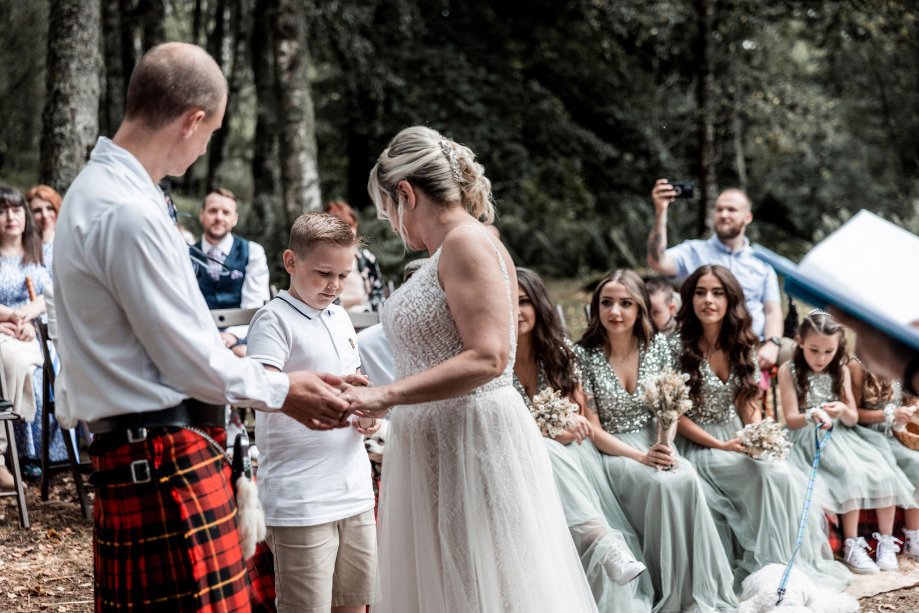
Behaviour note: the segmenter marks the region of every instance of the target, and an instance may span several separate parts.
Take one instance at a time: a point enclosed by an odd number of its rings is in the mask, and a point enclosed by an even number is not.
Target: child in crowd
[[[856,429],[860,436],[879,449],[889,462],[899,467],[915,487],[919,488],[919,451],[908,448],[893,436],[893,430],[903,429],[917,411],[917,398],[903,394],[900,382],[879,377],[867,370],[857,358],[853,358],[847,363],[852,380],[853,397],[858,410],[860,426]],[[903,549],[905,556],[919,561],[919,508],[904,509]]]
[[[348,428],[319,431],[304,428],[289,417],[277,412],[257,414],[256,440],[261,453],[258,484],[259,496],[266,511],[267,541],[275,560],[277,607],[278,612],[327,611],[334,613],[360,613],[371,602],[376,536],[370,463],[362,439],[378,430],[381,422],[373,418],[354,419]],[[312,370],[340,375],[351,385],[366,385],[366,379],[361,374],[355,331],[345,310],[332,302],[341,294],[355,261],[354,251],[359,241],[345,222],[325,213],[310,213],[297,219],[292,229],[288,248],[283,255],[285,267],[291,277],[290,287],[258,311],[250,324],[248,355],[268,368],[285,372]]]
[[[650,298],[651,312],[651,317],[659,332],[669,338],[677,330],[677,323],[675,319],[675,315],[680,298],[674,291],[669,281],[663,277],[652,277],[645,279],[645,286]]]
[[[859,418],[852,392],[844,328],[834,319],[823,311],[813,311],[800,323],[796,338],[797,344],[792,361],[779,367],[778,378],[782,402],[794,446],[789,457],[802,471],[810,472],[815,453],[814,425],[819,424],[825,429],[834,426],[831,440],[821,453],[818,475],[821,489],[820,500],[829,511],[840,515],[845,542],[844,561],[853,572],[867,574],[899,568],[896,554],[899,550],[892,533],[896,505],[914,509],[914,487],[900,469],[887,460],[881,450],[858,435],[856,427]],[[869,558],[867,541],[858,534],[859,509],[876,509],[880,532],[873,535],[878,541],[875,560]]]

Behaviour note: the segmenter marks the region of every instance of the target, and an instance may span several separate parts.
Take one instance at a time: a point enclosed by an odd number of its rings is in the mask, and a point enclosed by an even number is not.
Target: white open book
[[[798,265],[758,245],[754,246],[756,256],[767,262],[785,277],[785,292],[819,308],[832,305],[867,323],[885,333],[919,350],[919,241],[919,237],[863,209],[810,251]]]

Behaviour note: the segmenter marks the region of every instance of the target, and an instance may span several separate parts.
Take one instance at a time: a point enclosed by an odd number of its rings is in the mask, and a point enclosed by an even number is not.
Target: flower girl
[[[785,460],[754,459],[746,454],[737,433],[746,425],[762,422],[757,402],[759,373],[756,357],[757,338],[753,333],[741,286],[729,269],[718,265],[707,265],[699,268],[681,285],[682,306],[677,316],[679,331],[671,340],[678,366],[688,375],[693,408],[680,419],[678,449],[693,465],[707,486],[706,497],[732,563],[737,587],[750,574],[771,563],[786,564],[794,551],[798,529],[798,519],[805,500],[806,484],[803,473]],[[824,587],[842,591],[852,575],[841,564],[834,562],[828,540],[822,532],[819,513],[809,514],[804,543],[796,559],[798,566]]]
[[[655,612],[676,613],[687,610],[709,613],[736,610],[738,605],[733,590],[733,575],[705,498],[702,484],[691,464],[678,458],[672,448],[657,443],[657,428],[654,418],[643,401],[644,382],[672,366],[672,360],[665,336],[654,333],[647,292],[639,276],[634,271],[620,270],[605,277],[594,290],[591,303],[591,323],[577,347],[583,373],[582,383],[588,398],[588,416],[595,429],[594,446],[602,455],[593,453],[582,445],[578,450],[585,462],[601,462],[611,487],[631,523],[642,538],[642,550],[655,590]],[[660,470],[672,468],[677,461],[677,470]]]
[[[796,338],[797,344],[792,361],[783,365],[777,373],[783,409],[795,443],[789,458],[802,470],[810,472],[815,453],[814,424],[822,424],[823,429],[835,425],[830,442],[821,453],[818,475],[821,485],[821,501],[829,511],[840,515],[845,542],[844,561],[853,572],[865,574],[898,569],[896,554],[899,549],[892,534],[895,507],[912,508],[914,488],[902,471],[889,463],[879,449],[858,435],[855,429],[858,419],[851,388],[851,378],[848,370],[844,329],[835,319],[821,311],[813,311],[800,323]],[[875,533],[878,543],[875,561],[867,554],[868,544],[857,532],[860,509],[876,509],[880,533]]]
[[[919,488],[919,452],[908,448],[893,436],[893,430],[905,427],[917,410],[917,398],[904,396],[900,382],[879,377],[867,370],[857,358],[853,358],[847,363],[852,381],[853,398],[858,409],[860,425],[856,429],[860,436],[880,450],[889,462],[899,467],[915,487]],[[905,521],[903,547],[904,555],[919,561],[919,508],[904,509]],[[919,495],[918,488],[913,496]]]
[[[646,569],[631,552],[640,550],[639,540],[615,497],[606,485],[601,466],[593,464],[598,473],[589,480],[575,450],[579,446],[592,447],[592,424],[582,414],[573,416],[567,429],[553,436],[543,434],[567,523],[598,606],[599,613],[650,613],[654,590],[646,573],[638,580],[634,580]],[[554,390],[582,407],[587,404],[579,382],[577,362],[563,326],[543,282],[535,272],[517,267],[519,313],[517,325],[518,340],[514,365],[514,385],[532,412],[539,395]],[[603,487],[597,488],[594,483],[602,483]]]

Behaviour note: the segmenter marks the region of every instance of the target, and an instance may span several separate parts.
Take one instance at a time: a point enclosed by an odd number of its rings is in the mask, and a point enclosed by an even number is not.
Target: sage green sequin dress
[[[706,447],[678,435],[677,448],[692,463],[705,484],[706,498],[719,531],[735,575],[735,587],[739,592],[743,579],[768,564],[788,564],[794,550],[805,497],[807,476],[786,459],[774,462],[752,458],[743,453]],[[733,398],[737,388],[737,381],[732,367],[727,382],[721,382],[706,359],[701,364],[703,405],[692,408],[685,416],[720,442],[735,438],[744,425],[735,408]],[[809,513],[805,537],[796,559],[796,566],[823,588],[840,591],[851,581],[851,574],[841,563],[835,562],[827,537],[822,528],[822,513]],[[675,349],[682,348],[677,337]]]
[[[602,474],[588,480],[584,469],[602,470],[595,465],[584,467],[576,450],[579,444],[574,442],[564,445],[552,439],[543,437],[548,451],[555,483],[558,490],[566,520],[600,613],[649,613],[652,609],[653,589],[649,575],[645,572],[625,586],[620,586],[611,579],[605,569],[614,548],[625,547],[638,559],[642,560],[640,543],[636,533],[629,523],[617,500],[608,487],[597,488],[594,484],[605,480]],[[513,383],[529,409],[532,409],[532,400],[515,374]],[[547,388],[543,367],[540,362],[537,394]],[[592,442],[588,439],[581,442],[581,446],[593,447]]]
[[[578,449],[584,464],[596,463],[599,469],[588,472],[593,474],[602,469],[612,490],[641,540],[643,554],[655,591],[655,613],[679,613],[689,610],[705,613],[736,611],[738,604],[734,592],[731,568],[706,501],[702,482],[689,461],[680,457],[677,471],[661,471],[626,457],[601,454],[594,448]],[[657,442],[656,420],[641,400],[644,390],[642,382],[668,368],[672,368],[671,357],[666,338],[659,334],[640,353],[638,384],[633,395],[624,389],[613,370],[603,349],[578,350],[583,376],[582,384],[587,395],[594,397],[600,422],[605,430],[633,448],[645,452]]]
[[[830,441],[822,452],[817,475],[821,485],[814,492],[820,492],[819,500],[826,509],[837,514],[862,509],[875,509],[894,505],[909,508],[915,507],[914,486],[892,459],[890,453],[859,435],[856,427],[848,427],[836,418]],[[788,458],[801,470],[810,473],[815,451],[814,427],[810,425],[797,430],[792,430],[789,437],[795,444]],[[832,378],[829,373],[812,373],[808,373],[809,387],[804,406],[798,408],[802,413],[809,408],[818,408],[839,398],[832,392]],[[798,394],[796,367],[789,361],[790,372]]]

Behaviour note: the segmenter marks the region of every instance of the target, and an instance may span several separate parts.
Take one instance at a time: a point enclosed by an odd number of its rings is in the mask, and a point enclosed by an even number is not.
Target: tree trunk
[[[231,124],[242,85],[247,47],[249,40],[249,27],[252,17],[252,4],[250,0],[236,0],[233,4],[229,30],[233,33],[232,62],[228,72],[228,93],[225,113],[222,129],[213,134],[209,149],[208,164],[208,189],[212,191],[221,186],[224,166],[228,151]]]
[[[143,48],[144,52],[157,45],[165,41],[165,0],[141,0],[139,11],[142,17],[143,27]]]
[[[113,136],[123,118],[126,87],[125,82],[122,45],[122,24],[120,0],[103,0],[102,7],[103,22],[102,26],[103,36],[105,83],[105,91],[102,103],[102,112],[103,124],[101,128],[101,133],[109,137]]]
[[[200,45],[201,33],[203,31],[204,5],[204,0],[195,0],[194,3],[192,25],[192,40],[193,44]]]
[[[136,25],[137,17],[137,8],[135,0],[119,0],[121,21],[121,40],[123,75],[123,84],[124,90],[122,94],[125,98],[132,73],[140,58],[141,42]]]
[[[101,9],[99,0],[53,0],[50,5],[48,39],[46,101],[42,116],[42,132],[40,148],[40,181],[63,194],[86,162],[98,134],[98,116],[100,92],[100,41]]]
[[[716,173],[714,113],[714,42],[713,35],[715,20],[716,0],[697,0],[698,34],[698,100],[697,121],[700,145],[699,166],[700,197],[697,229],[700,236],[706,235],[712,227],[712,208],[718,195]]]
[[[303,17],[295,0],[276,0],[276,17],[273,35],[279,145],[282,191],[288,226],[292,225],[296,218],[304,212],[321,210],[321,198],[317,162],[317,147],[315,135],[315,117],[306,70],[309,64],[309,57],[305,37],[305,26]]]
[[[272,36],[273,11],[272,0],[255,0],[252,34],[250,44],[256,102],[256,123],[252,156],[253,196],[251,206],[245,224],[250,237],[262,244],[267,254],[272,278],[280,278],[285,274],[281,262],[281,256],[286,244],[286,215],[278,191],[276,152],[277,148],[277,129]]]

